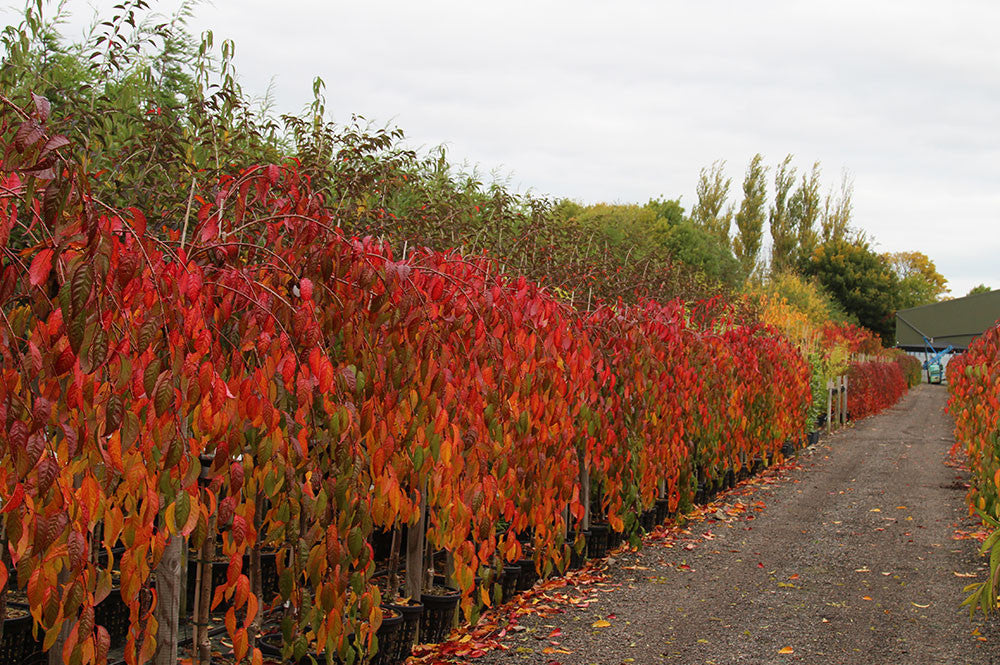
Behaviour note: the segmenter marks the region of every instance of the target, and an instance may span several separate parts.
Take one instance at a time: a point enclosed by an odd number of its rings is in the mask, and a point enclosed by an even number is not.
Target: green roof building
[[[994,325],[1000,317],[1000,290],[982,293],[898,311],[896,315],[896,346],[908,351],[923,351],[927,348],[924,337],[928,339],[932,348],[938,352],[952,345],[955,351],[965,351],[971,341]]]

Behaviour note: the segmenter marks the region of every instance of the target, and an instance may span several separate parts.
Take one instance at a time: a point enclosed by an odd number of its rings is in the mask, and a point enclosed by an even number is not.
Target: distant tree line
[[[211,203],[192,195],[244,167],[295,159],[327,204],[337,209],[337,221],[347,233],[387,237],[401,254],[418,244],[437,249],[460,247],[467,253],[490,252],[512,268],[578,303],[643,297],[698,298],[733,291],[813,289],[833,315],[864,325],[891,341],[894,310],[934,301],[946,293],[946,283],[929,258],[918,252],[878,254],[865,234],[853,227],[853,184],[845,173],[837,190],[823,195],[819,162],[800,173],[790,155],[771,168],[759,153],[748,162],[738,202],[729,200],[732,183],[721,160],[700,170],[690,215],[677,199],[660,197],[643,204],[585,204],[513,192],[505,184],[453,166],[442,149],[422,154],[408,148],[400,128],[374,126],[360,116],[338,123],[328,119],[322,79],[315,79],[312,100],[302,114],[274,116],[269,99],[253,100],[241,89],[235,67],[235,45],[229,40],[217,45],[210,31],[195,38],[186,28],[193,7],[185,2],[174,16],[159,17],[140,0],[122,2],[81,41],[66,41],[59,33],[64,6],[43,17],[44,4],[28,2],[19,26],[8,26],[0,36],[0,105],[7,117],[34,92],[53,100],[52,127],[73,139],[74,159],[94,172],[111,172],[116,177],[99,179],[96,199],[116,209],[142,204],[152,227],[182,237],[193,232],[199,211]],[[56,177],[45,196],[55,211],[74,194]]]

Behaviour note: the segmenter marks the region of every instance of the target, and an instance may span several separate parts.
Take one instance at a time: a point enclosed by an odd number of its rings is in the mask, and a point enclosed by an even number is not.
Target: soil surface
[[[920,385],[892,409],[820,440],[784,468],[775,469],[728,492],[684,527],[671,528],[637,552],[618,552],[600,566],[607,579],[583,581],[557,589],[563,600],[554,614],[521,616],[501,640],[507,651],[493,650],[473,662],[486,664],[535,663],[546,665],[689,663],[1000,663],[1000,633],[995,622],[972,621],[962,604],[965,584],[985,579],[985,562],[974,539],[955,539],[964,530],[975,529],[964,505],[967,473],[947,464],[953,424],[944,411],[946,387]]]

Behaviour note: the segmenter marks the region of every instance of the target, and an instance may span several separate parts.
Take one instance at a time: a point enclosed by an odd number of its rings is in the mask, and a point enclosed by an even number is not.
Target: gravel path
[[[494,650],[473,662],[486,664],[535,663],[546,665],[697,663],[1000,663],[1000,631],[994,623],[971,622],[961,604],[965,584],[986,577],[975,540],[955,540],[956,530],[973,528],[964,508],[965,472],[945,465],[952,439],[950,418],[944,413],[945,387],[919,385],[896,408],[821,440],[816,447],[802,452],[793,467],[734,489],[704,515],[636,553],[626,552],[608,560],[605,581],[570,585],[555,591],[564,601],[555,615],[521,617],[502,640],[507,651]]]

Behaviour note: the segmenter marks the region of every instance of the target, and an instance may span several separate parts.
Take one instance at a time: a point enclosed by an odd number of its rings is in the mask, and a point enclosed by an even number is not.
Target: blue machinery
[[[923,368],[927,371],[927,375],[928,383],[940,384],[942,381],[942,367],[941,360],[954,349],[953,345],[949,345],[943,350],[935,352],[931,340],[924,336],[925,350],[927,357],[923,364]]]
[[[933,338],[930,338],[911,323],[902,318],[897,312],[897,318],[922,337],[924,344],[925,359],[921,366],[927,373],[927,379],[928,383],[938,384],[942,383],[943,375],[943,371],[942,362],[943,358],[953,350],[954,346],[950,344],[945,348],[939,351],[935,349],[933,342]]]

